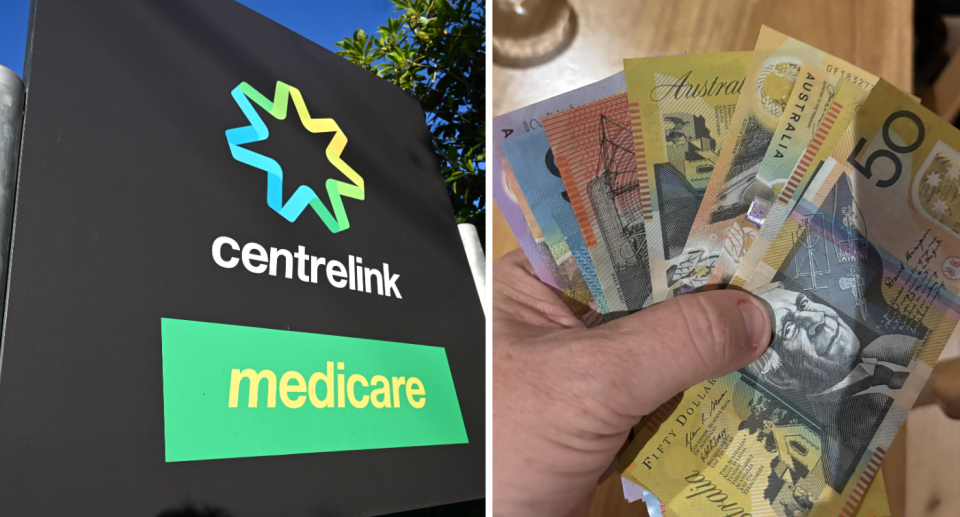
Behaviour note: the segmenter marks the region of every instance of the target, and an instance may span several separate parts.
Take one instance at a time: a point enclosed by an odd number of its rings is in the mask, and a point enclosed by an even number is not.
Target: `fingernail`
[[[751,299],[746,300],[742,300],[739,305],[748,333],[749,344],[754,347],[765,346],[769,343],[771,337],[770,326],[770,320],[766,308],[760,305],[760,303]]]

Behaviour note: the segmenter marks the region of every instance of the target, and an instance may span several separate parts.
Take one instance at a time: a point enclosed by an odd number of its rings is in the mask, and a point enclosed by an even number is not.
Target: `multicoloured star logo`
[[[333,234],[349,228],[349,221],[343,205],[343,196],[363,201],[365,192],[363,178],[341,159],[341,154],[347,143],[347,137],[333,119],[312,119],[298,89],[277,81],[273,103],[244,81],[230,92],[251,125],[227,130],[226,135],[232,156],[238,161],[268,172],[267,195],[267,205],[290,222],[294,222],[309,204]],[[285,120],[287,113],[288,98],[291,98],[302,123],[307,130],[313,133],[336,133],[325,151],[327,160],[354,183],[350,184],[329,178],[325,184],[333,210],[332,214],[311,188],[302,184],[284,205],[282,198],[283,170],[275,160],[239,146],[265,140],[269,135],[268,129],[252,105],[252,101],[278,120]]]

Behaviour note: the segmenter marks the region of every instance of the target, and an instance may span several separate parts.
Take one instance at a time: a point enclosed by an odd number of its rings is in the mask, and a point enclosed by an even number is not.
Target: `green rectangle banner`
[[[165,449],[167,462],[462,443],[468,442],[445,350],[437,347],[163,318],[161,322],[162,342]]]

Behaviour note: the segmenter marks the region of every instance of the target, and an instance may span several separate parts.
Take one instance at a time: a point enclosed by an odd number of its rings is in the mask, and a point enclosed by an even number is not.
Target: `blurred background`
[[[600,80],[622,70],[624,58],[689,53],[752,50],[761,25],[766,25],[855,64],[920,97],[924,105],[956,125],[960,102],[960,1],[890,0],[808,0],[804,2],[769,0],[492,0],[493,58],[493,117]],[[960,516],[960,422],[950,419],[960,416],[960,358],[960,350],[948,345],[930,383],[882,463],[892,515]],[[590,513],[597,516],[647,515],[643,502],[626,503],[618,476],[613,476],[599,488]],[[492,248],[488,253],[494,260],[519,246],[496,205],[492,216]]]

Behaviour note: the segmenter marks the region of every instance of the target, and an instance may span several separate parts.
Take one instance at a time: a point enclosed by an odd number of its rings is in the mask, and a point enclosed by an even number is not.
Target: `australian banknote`
[[[643,491],[643,500],[646,506],[648,517],[669,517],[669,513],[666,513],[662,503],[655,495],[648,491],[641,488]]]
[[[525,134],[502,141],[501,148],[521,188],[554,259],[557,264],[568,262],[572,256],[586,284],[602,315],[610,313],[607,303],[575,216],[546,135],[543,129],[536,129]]]
[[[750,188],[773,137],[774,132],[782,117],[788,116],[788,103],[802,63],[807,62],[846,79],[853,85],[868,90],[876,83],[877,77],[836,57],[764,26],[760,32],[730,129],[733,138],[722,149],[686,243],[683,256],[689,261],[699,260],[698,267],[692,271],[707,273],[690,279],[684,289],[705,284],[720,252],[728,229],[735,219],[745,214],[753,200],[750,196]],[[671,295],[680,290],[672,290]]]
[[[650,302],[650,287],[639,184],[641,180],[637,175],[626,94],[620,94],[546,117],[543,123],[583,238],[614,317],[637,311]]]
[[[540,119],[549,114],[580,105],[625,91],[625,83],[622,72],[585,86],[493,118],[493,129],[492,192],[494,199],[511,228],[520,245],[541,280],[562,293],[570,291],[571,286],[565,284],[565,278],[572,278],[573,285],[579,285],[581,275],[573,259],[561,265],[555,262],[533,217],[511,172],[501,167],[505,161],[500,145],[504,140],[541,128]],[[566,302],[579,314],[586,312],[573,297],[564,295]],[[524,218],[524,210],[530,217]]]
[[[882,470],[878,470],[872,481],[867,488],[862,500],[854,511],[848,514],[854,517],[891,517],[892,513],[889,504],[886,486]],[[653,493],[642,488],[625,478],[621,477],[624,493],[629,502],[643,500],[649,517],[669,517],[676,514],[666,509],[665,505]],[[627,497],[628,491],[632,495]],[[844,511],[841,515],[848,515]]]
[[[814,176],[798,205],[768,250],[746,287],[767,303],[774,325],[774,337],[764,356],[741,371],[691,387],[667,413],[626,467],[624,475],[657,495],[669,509],[681,515],[775,515],[834,516],[851,514],[861,502],[884,456],[949,339],[959,340],[960,295],[960,131],[881,79],[831,153],[834,160]]]
[[[732,52],[624,60],[631,111],[632,132],[636,154],[636,169],[639,179],[637,191],[646,235],[653,299],[659,301],[666,299],[669,288],[677,289],[686,280],[701,273],[700,265],[717,258],[682,254],[693,221],[727,135],[741,91],[745,87],[744,79],[752,52]]]
[[[530,214],[529,219],[533,219],[531,213],[511,171],[504,169],[501,160],[505,161],[498,151],[491,162],[493,166],[492,177],[492,189],[494,200],[511,229],[511,230],[540,280],[554,289],[560,289],[550,266],[551,257],[548,248],[539,244],[544,240],[538,227],[532,227],[525,216],[525,212]]]
[[[733,277],[725,282],[738,287],[743,287],[761,261],[769,245],[780,231],[784,223],[805,191],[810,181],[824,166],[825,162],[834,163],[830,155],[867,97],[868,91],[841,80],[840,87],[831,102],[831,106],[821,121],[817,130],[804,150],[800,161],[795,165],[787,183],[770,207],[762,224],[739,263]]]
[[[791,177],[805,150],[819,128],[822,118],[829,112],[828,122],[835,121],[840,109],[838,104],[832,103],[841,79],[805,61],[800,67],[792,94],[786,103],[781,117],[755,177],[743,196],[747,199],[752,199],[748,212],[735,217],[728,226],[719,257],[707,284],[726,285],[733,278],[740,260],[758,235],[758,231],[771,207],[781,193],[786,196],[796,191],[797,179]],[[858,91],[862,90],[848,83],[848,87]]]
[[[883,470],[879,470],[868,488],[855,515],[858,517],[892,517],[892,512],[889,503]]]
[[[501,166],[509,195],[514,196],[525,223],[525,227],[530,229],[536,247],[537,259],[542,261],[548,275],[557,285],[556,289],[562,300],[571,310],[578,317],[589,327],[599,325],[603,320],[599,307],[593,299],[585,280],[571,255],[561,256],[562,260],[556,259],[546,237],[541,229],[532,209],[529,205],[506,157],[502,156]]]

